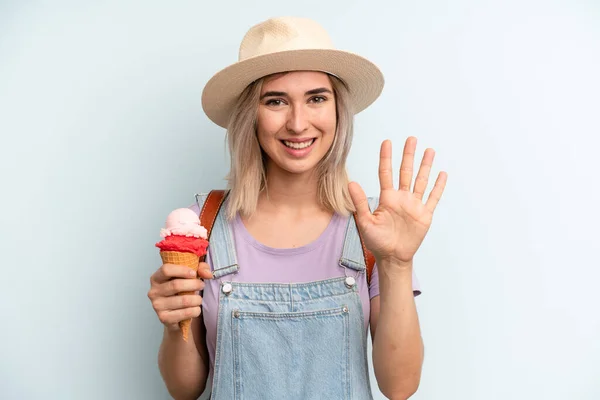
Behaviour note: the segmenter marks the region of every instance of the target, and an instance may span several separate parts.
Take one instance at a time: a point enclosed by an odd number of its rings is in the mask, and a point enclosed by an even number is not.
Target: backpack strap
[[[356,223],[356,226],[363,252],[364,262],[365,260],[367,284],[370,285],[371,279],[372,274],[375,262],[375,258],[373,254],[367,249],[364,243],[363,237],[360,230],[358,226],[356,213],[354,212],[353,217]]]
[[[210,256],[213,278],[219,278],[237,272],[239,267],[231,228],[223,209],[229,191],[219,190],[214,190],[205,195],[197,195],[196,199],[200,210],[200,222],[207,230],[209,242],[213,242],[209,245],[208,252]],[[203,203],[201,209],[198,197],[203,198]],[[202,261],[207,260],[205,255]]]
[[[209,241],[211,236],[211,235],[214,224],[218,214],[222,206],[228,192],[221,190],[213,190],[209,192],[209,193],[204,202],[200,211],[200,223],[207,231],[207,237]],[[205,261],[205,257],[204,255],[200,261]]]

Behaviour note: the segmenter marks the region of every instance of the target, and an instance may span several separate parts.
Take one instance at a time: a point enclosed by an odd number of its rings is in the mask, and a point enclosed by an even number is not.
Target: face
[[[258,112],[258,139],[261,147],[268,156],[267,165],[268,170],[276,169],[280,171],[295,174],[303,174],[312,172],[331,147],[335,136],[336,126],[336,108],[332,85],[326,73],[301,71],[276,75],[265,80],[262,87]]]

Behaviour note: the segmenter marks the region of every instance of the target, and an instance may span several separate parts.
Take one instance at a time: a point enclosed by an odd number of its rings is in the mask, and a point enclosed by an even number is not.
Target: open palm
[[[426,150],[418,172],[413,191],[410,191],[413,175],[414,158],[417,139],[410,136],[406,141],[400,170],[399,189],[394,189],[392,166],[392,146],[389,140],[384,141],[381,147],[379,169],[380,191],[378,208],[371,213],[368,204],[367,197],[361,187],[355,182],[350,183],[349,189],[351,197],[357,212],[357,223],[364,239],[365,245],[373,254],[378,262],[387,259],[402,262],[410,262],[426,236],[432,221],[434,211],[443,193],[447,179],[447,173],[441,171],[426,202],[422,202],[427,186],[435,152],[431,149]]]

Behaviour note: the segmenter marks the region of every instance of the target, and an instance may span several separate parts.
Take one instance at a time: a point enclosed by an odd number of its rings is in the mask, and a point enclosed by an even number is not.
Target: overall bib
[[[357,286],[358,276],[366,271],[362,247],[354,219],[349,217],[340,262],[344,276],[320,281],[301,283],[251,283],[234,281],[239,268],[231,230],[222,207],[214,223],[209,249],[211,256],[214,279],[220,283],[217,335],[211,400],[326,399],[346,399],[363,400],[372,399],[367,362],[367,337],[362,305]],[[378,199],[369,199],[371,204]]]

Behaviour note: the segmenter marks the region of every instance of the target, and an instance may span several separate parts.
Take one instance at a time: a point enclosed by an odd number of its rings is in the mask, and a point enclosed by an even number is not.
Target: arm
[[[187,266],[172,264],[163,264],[150,278],[151,286],[148,296],[159,319],[164,325],[163,337],[158,354],[158,364],[161,375],[171,396],[177,400],[196,399],[201,395],[205,387],[209,369],[208,364],[209,357],[205,339],[206,335],[201,313],[202,298],[200,294],[205,285],[202,279],[211,279],[212,275],[207,263],[201,262],[197,271],[190,270]],[[194,340],[183,340],[179,322],[191,318],[191,335]]]
[[[159,369],[168,390],[172,397],[177,400],[192,399],[197,399],[205,389],[208,375],[208,355],[205,340],[205,331],[201,317],[192,319],[192,333],[194,340],[186,342],[181,339],[181,330],[171,330],[165,326],[162,341],[159,352],[158,361]]]
[[[415,393],[419,385],[423,361],[423,345],[413,293],[412,280],[412,263],[400,268],[396,266],[388,266],[384,264],[379,270],[380,296],[374,297],[371,301],[371,333],[373,340],[373,360],[374,370],[378,385],[383,394],[390,399],[407,399]]]
[[[378,265],[380,296],[372,300],[373,359],[376,377],[380,388],[385,395],[393,399],[407,399],[418,389],[423,359],[423,347],[412,287],[412,272],[414,256],[430,228],[434,212],[444,190],[447,180],[447,173],[440,172],[433,188],[425,202],[424,198],[434,157],[434,149],[427,149],[422,160],[412,192],[413,168],[416,143],[416,138],[411,137],[406,140],[400,171],[399,190],[394,189],[391,141],[384,141],[381,146],[379,167],[380,193],[378,207],[371,213],[366,195],[356,182],[349,183],[349,191],[356,210],[358,228],[363,232],[364,244],[374,255]]]

